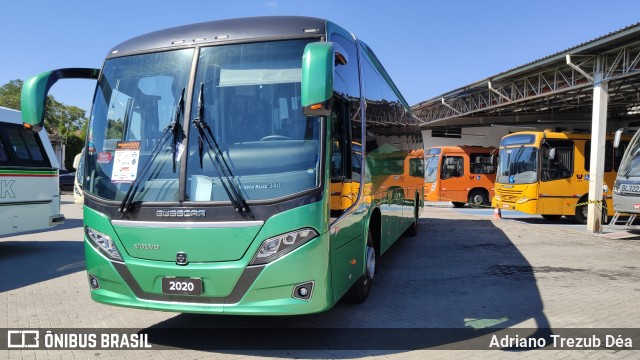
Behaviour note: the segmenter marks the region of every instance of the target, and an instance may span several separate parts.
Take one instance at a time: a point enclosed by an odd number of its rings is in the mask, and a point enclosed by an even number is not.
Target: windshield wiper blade
[[[173,170],[174,174],[176,171],[176,159],[178,151],[177,147],[184,137],[184,133],[180,124],[180,116],[183,114],[184,106],[185,88],[183,88],[176,109],[174,118],[172,124],[172,137],[173,135],[172,144],[172,150]]]
[[[140,171],[140,175],[136,178],[129,188],[122,201],[118,210],[120,212],[124,214],[128,211],[131,205],[133,199],[136,193],[141,182],[140,180],[145,176],[155,159],[160,152],[159,150],[166,144],[170,137],[167,136],[175,125],[171,124],[164,130],[159,141],[154,148],[151,153],[151,157]]]
[[[122,201],[118,210],[123,215],[130,210],[132,202],[138,190],[143,178],[144,178],[162,149],[169,139],[172,138],[173,164],[173,170],[175,173],[176,151],[176,147],[178,142],[178,138],[182,135],[182,129],[179,122],[179,118],[182,112],[184,105],[184,97],[185,89],[183,88],[182,94],[177,104],[176,113],[172,122],[164,129],[159,141],[150,153],[151,156],[142,169],[139,174],[129,188]],[[168,134],[172,134],[172,136],[167,136]]]
[[[205,142],[213,152],[213,158],[209,152],[207,153],[217,172],[221,183],[227,195],[237,212],[242,213],[251,213],[246,201],[242,195],[233,175],[231,169],[226,161],[214,135],[204,118],[204,103],[203,99],[204,87],[204,83],[200,83],[200,91],[198,99],[198,106],[197,117],[192,121],[199,134],[199,145],[200,165],[202,169],[203,147]]]

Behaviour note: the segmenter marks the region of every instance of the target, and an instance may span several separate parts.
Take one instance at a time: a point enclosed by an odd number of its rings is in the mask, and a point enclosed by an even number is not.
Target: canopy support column
[[[600,233],[602,230],[602,209],[607,205],[602,201],[606,201],[606,192],[603,196],[605,151],[608,101],[609,97],[608,90],[608,81],[603,81],[603,76],[602,72],[597,72],[594,77],[592,124],[591,150],[589,182],[589,198],[587,224],[587,231],[591,233]]]

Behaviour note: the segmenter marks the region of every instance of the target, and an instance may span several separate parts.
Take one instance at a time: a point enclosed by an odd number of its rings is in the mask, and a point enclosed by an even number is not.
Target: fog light
[[[311,297],[314,284],[313,280],[312,282],[308,282],[301,284],[299,284],[295,286],[292,294],[292,297],[299,299],[308,301]]]
[[[101,288],[100,287],[99,282],[97,278],[91,275],[89,275],[90,288],[93,290]]]

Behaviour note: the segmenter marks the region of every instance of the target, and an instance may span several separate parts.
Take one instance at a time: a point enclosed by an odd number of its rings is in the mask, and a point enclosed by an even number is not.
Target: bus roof
[[[124,42],[112,48],[107,57],[108,58],[134,54],[140,52],[150,51],[191,46],[203,44],[230,43],[237,41],[273,39],[300,38],[318,38],[326,34],[327,20],[312,17],[292,16],[268,16],[264,17],[252,17],[221,20],[197,23],[160,30],[135,37]]]
[[[23,123],[21,117],[21,112],[16,110],[0,106],[0,121],[7,123],[17,124],[22,125]]]
[[[502,138],[505,138],[521,135],[532,135],[538,138],[544,136],[549,139],[568,139],[583,140],[587,140],[591,139],[591,133],[583,132],[565,132],[543,131],[520,131],[522,132],[517,132],[506,135]],[[613,139],[613,134],[606,134],[607,139]]]

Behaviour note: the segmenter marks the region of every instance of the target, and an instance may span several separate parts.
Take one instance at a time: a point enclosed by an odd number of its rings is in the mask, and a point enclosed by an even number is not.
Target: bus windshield
[[[106,61],[99,81],[89,131],[86,192],[107,200],[121,200],[135,181],[141,184],[134,201],[176,202],[183,196],[186,201],[230,201],[223,177],[225,172],[231,175],[233,185],[247,201],[276,199],[319,187],[320,119],[303,116],[300,104],[301,59],[304,48],[310,39],[203,47],[197,54],[193,48],[116,58]],[[193,89],[187,87],[194,57],[197,56],[197,68]],[[179,181],[184,171],[185,194],[179,194]],[[184,112],[190,107],[190,118],[184,118]],[[194,126],[196,118],[201,126]],[[178,122],[177,128],[169,125]]]
[[[425,182],[429,183],[434,182],[436,181],[437,177],[439,160],[439,156],[435,155],[436,156],[429,156],[426,161],[426,167]]]
[[[636,137],[633,142],[626,151],[626,155],[623,162],[620,166],[618,173],[623,176],[627,178],[640,176],[640,141],[637,140],[640,138]]]
[[[500,183],[517,184],[529,184],[537,181],[537,176],[538,162],[537,158],[538,150],[534,147],[526,147],[522,144],[520,147],[502,148],[500,150],[499,157],[498,174],[496,182]]]

